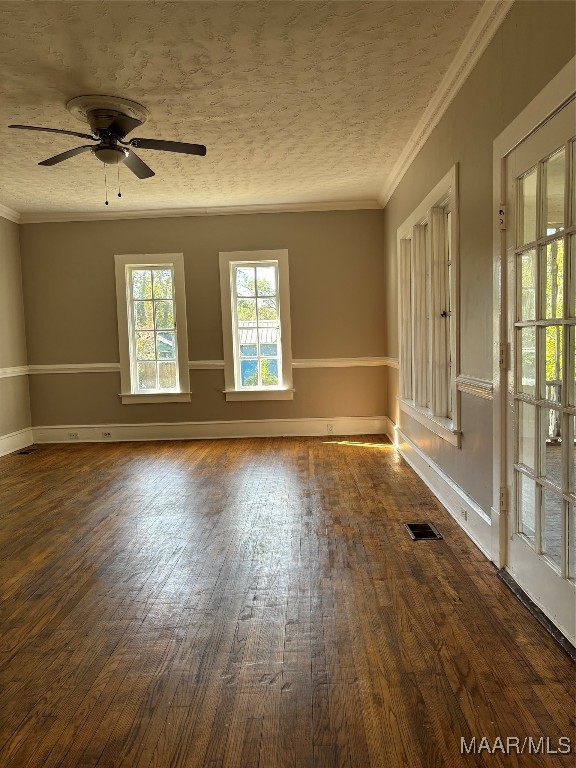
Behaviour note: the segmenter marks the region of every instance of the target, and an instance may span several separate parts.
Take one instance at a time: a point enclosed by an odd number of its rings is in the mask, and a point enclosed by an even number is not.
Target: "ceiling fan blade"
[[[138,157],[133,151],[129,151],[124,160],[125,165],[140,179],[150,178],[155,175],[151,168]]]
[[[137,148],[150,149],[202,156],[206,156],[206,148],[204,145],[181,142],[168,141],[152,139],[138,138],[129,140],[129,144]]]
[[[98,141],[92,135],[83,133],[65,130],[33,126],[21,125],[10,125],[7,127],[12,128],[39,131],[45,132],[49,132],[61,134],[70,135],[95,141]]]
[[[59,154],[55,156],[49,158],[37,164],[43,166],[50,166],[54,165],[74,156],[93,149],[92,145],[85,145],[67,151]]]

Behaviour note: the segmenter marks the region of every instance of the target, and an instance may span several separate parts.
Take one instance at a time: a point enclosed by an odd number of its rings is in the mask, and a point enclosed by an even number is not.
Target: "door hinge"
[[[509,342],[501,342],[499,348],[499,365],[501,369],[507,370],[509,366]]]
[[[506,231],[506,205],[500,205],[498,210],[499,226],[499,231]]]
[[[502,486],[504,487],[500,487],[499,495],[500,499],[499,500],[499,509],[500,513],[507,513],[508,509],[508,490],[506,486]]]

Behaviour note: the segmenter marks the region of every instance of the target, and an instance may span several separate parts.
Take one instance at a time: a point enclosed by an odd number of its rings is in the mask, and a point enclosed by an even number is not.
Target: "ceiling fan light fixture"
[[[102,162],[108,165],[115,165],[124,162],[129,152],[127,149],[114,145],[106,145],[104,146],[96,146],[92,148],[93,154]]]

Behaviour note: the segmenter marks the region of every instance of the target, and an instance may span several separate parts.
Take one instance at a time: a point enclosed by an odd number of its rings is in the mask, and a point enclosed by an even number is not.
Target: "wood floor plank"
[[[347,439],[293,438],[148,443],[55,445],[0,459],[0,576],[2,587],[0,650],[0,765],[4,768],[478,768],[572,766],[572,755],[463,754],[460,738],[550,737],[553,745],[564,735],[576,746],[574,703],[576,684],[573,663],[501,582],[493,568],[384,438],[356,435]],[[412,543],[402,527],[408,519],[429,519],[442,530],[443,541]]]

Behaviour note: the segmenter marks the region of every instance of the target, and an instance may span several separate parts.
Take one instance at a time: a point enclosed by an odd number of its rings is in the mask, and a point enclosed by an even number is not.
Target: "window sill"
[[[415,406],[412,402],[405,400],[399,397],[398,399],[400,409],[435,434],[456,447],[460,448],[461,442],[461,432],[455,428],[452,421],[446,418],[433,416],[429,410],[425,408]]]
[[[227,401],[241,401],[264,400],[293,400],[294,389],[261,389],[257,390],[224,390],[225,397]]]
[[[141,393],[121,393],[120,397],[123,404],[165,403],[172,402],[190,402],[191,398],[191,392],[143,392]]]

